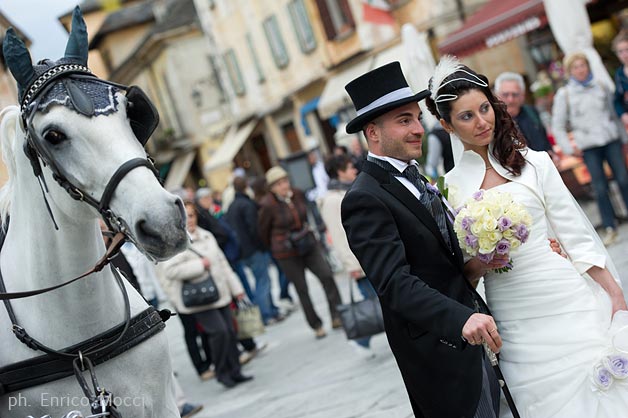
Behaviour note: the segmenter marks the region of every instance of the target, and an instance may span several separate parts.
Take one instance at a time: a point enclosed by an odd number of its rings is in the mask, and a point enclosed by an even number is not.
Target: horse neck
[[[105,251],[96,219],[81,222],[70,218],[52,208],[60,230],[56,230],[46,208],[40,191],[31,189],[29,193],[25,193],[23,188],[17,187],[11,205],[10,223],[0,257],[0,267],[7,291],[33,290],[58,284],[78,276],[91,268]],[[36,338],[42,339],[50,346],[61,347],[70,345],[111,327],[122,320],[123,305],[121,293],[109,268],[105,267],[102,272],[96,273],[60,289],[33,297],[13,301],[12,305],[19,323],[26,328]]]

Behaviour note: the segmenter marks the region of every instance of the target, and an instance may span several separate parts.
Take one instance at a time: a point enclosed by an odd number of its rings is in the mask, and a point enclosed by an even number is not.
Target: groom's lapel
[[[424,205],[420,203],[418,199],[402,184],[392,175],[377,165],[368,161],[364,161],[363,170],[371,175],[380,183],[381,187],[389,193],[396,199],[409,209],[412,214],[429,229],[432,233],[440,242],[445,249],[447,253],[451,254],[434,218]]]

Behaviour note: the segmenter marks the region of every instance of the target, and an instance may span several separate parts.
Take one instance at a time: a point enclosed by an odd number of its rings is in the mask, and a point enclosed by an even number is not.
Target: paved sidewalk
[[[168,322],[167,331],[169,335],[173,365],[187,397],[193,402],[203,403],[206,407],[195,417],[202,418],[217,417],[286,418],[308,417],[317,418],[343,418],[356,417],[379,418],[401,418],[412,417],[411,408],[399,373],[384,334],[372,338],[372,347],[377,356],[371,359],[360,358],[347,342],[343,330],[330,330],[330,319],[322,288],[316,278],[310,275],[308,279],[311,294],[317,310],[324,321],[329,336],[320,340],[315,339],[313,331],[307,326],[301,308],[296,311],[284,321],[267,328],[267,333],[256,340],[268,342],[268,347],[243,368],[243,373],[255,376],[254,380],[228,390],[214,380],[203,382],[198,378],[187,353],[179,320],[175,318]],[[348,300],[348,280],[339,274],[337,281],[344,300]]]
[[[329,336],[317,341],[307,325],[300,308],[283,322],[269,327],[266,334],[257,340],[268,342],[268,348],[243,368],[243,372],[254,376],[255,380],[227,391],[215,380],[203,382],[197,377],[186,351],[179,320],[175,317],[168,322],[167,331],[169,335],[173,364],[183,388],[190,401],[204,404],[204,409],[195,417],[202,418],[348,418],[353,417],[376,418],[401,418],[412,417],[410,405],[396,364],[383,334],[373,338],[372,345],[376,357],[372,359],[359,358],[347,341],[342,331],[332,331],[322,288],[314,276],[308,276],[310,291],[318,312],[323,317]],[[624,288],[628,289],[628,223],[621,223],[619,241],[608,249],[621,274]],[[336,279],[344,301],[348,300],[348,279],[340,273]],[[594,202],[583,202],[583,207],[595,224],[600,221]],[[275,284],[275,270],[272,275]]]

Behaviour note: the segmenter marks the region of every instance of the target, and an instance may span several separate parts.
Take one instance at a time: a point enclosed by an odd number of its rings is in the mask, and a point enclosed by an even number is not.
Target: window
[[[316,41],[303,0],[293,0],[288,3],[288,9],[294,30],[297,36],[301,50],[305,53],[313,51],[316,47]]]
[[[224,59],[227,71],[236,95],[241,96],[245,94],[245,87],[241,72],[237,60],[237,58],[233,49],[229,49],[224,55]]]
[[[344,38],[353,32],[355,25],[348,0],[316,0],[317,7],[318,7],[327,38],[330,40],[339,40]]]
[[[247,32],[246,37],[247,45],[253,61],[257,74],[257,80],[259,84],[265,82],[265,76],[262,69],[260,62],[257,55],[251,34]]]
[[[264,20],[263,26],[273,57],[278,68],[283,68],[287,66],[289,62],[289,57],[283,40],[280,33],[278,23],[275,14]]]

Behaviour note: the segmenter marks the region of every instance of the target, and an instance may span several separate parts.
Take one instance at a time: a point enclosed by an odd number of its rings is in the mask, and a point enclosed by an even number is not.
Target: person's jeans
[[[621,141],[617,140],[603,146],[587,149],[583,151],[583,158],[591,177],[592,186],[596,196],[598,206],[604,227],[608,227],[615,228],[615,213],[609,195],[609,182],[604,171],[603,163],[605,161],[609,164],[622,196],[626,208],[628,208],[628,171],[626,167]]]
[[[229,262],[232,269],[240,279],[242,285],[247,296],[251,302],[256,303],[255,299],[254,294],[251,288],[242,265],[242,261],[240,260],[234,262]]]
[[[372,285],[366,277],[357,280],[357,284],[360,291],[362,295],[365,299],[373,298],[377,298],[377,294],[375,290]],[[355,340],[356,343],[363,347],[368,348],[370,347],[371,336],[362,338],[356,339]]]
[[[259,306],[263,321],[266,323],[272,318],[276,317],[279,313],[278,309],[273,305],[271,294],[271,283],[268,271],[270,263],[270,256],[265,252],[257,251],[250,256],[240,261],[251,269],[255,278],[255,290],[254,295],[255,299],[255,303]]]
[[[293,303],[293,300],[289,293],[289,285],[290,283],[282,269],[276,259],[271,256],[271,260],[275,265],[277,269],[278,273],[278,277],[280,288],[280,299],[286,299]],[[269,254],[270,257],[270,253]]]

